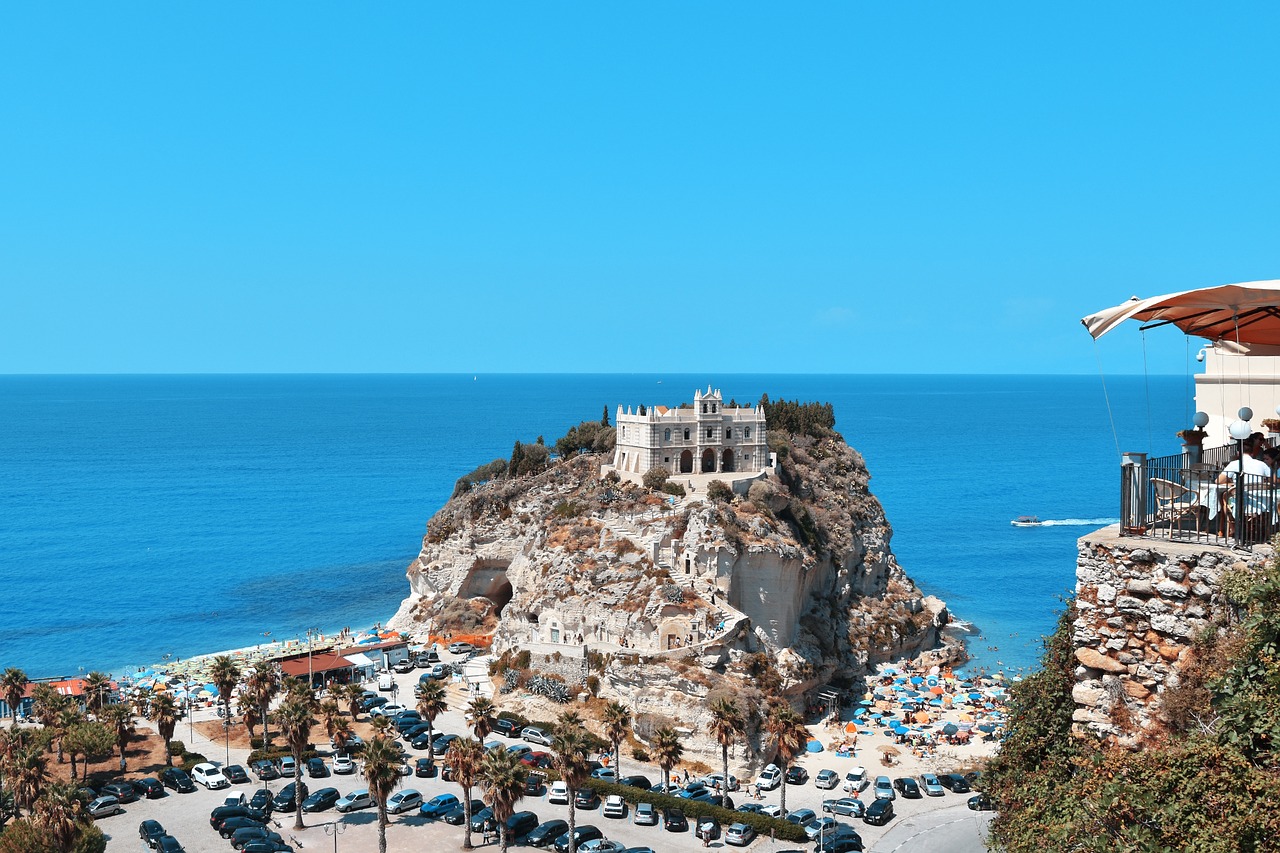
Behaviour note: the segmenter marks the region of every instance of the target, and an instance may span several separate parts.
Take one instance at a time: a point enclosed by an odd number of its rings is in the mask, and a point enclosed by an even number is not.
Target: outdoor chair
[[[1150,478],[1156,501],[1156,523],[1166,522],[1173,526],[1179,526],[1182,519],[1189,515],[1194,518],[1196,532],[1200,532],[1200,511],[1201,507],[1198,492],[1166,479],[1158,478]]]
[[[1258,483],[1260,484],[1245,487],[1244,512],[1245,537],[1250,541],[1263,541],[1269,532],[1275,503],[1275,491],[1273,485]],[[1235,536],[1236,503],[1238,486],[1233,485],[1223,493],[1221,514],[1225,517],[1226,532],[1228,536]]]

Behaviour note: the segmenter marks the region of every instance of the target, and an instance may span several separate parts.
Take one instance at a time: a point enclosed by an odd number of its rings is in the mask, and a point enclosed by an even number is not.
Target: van
[[[393,676],[389,673],[384,673],[379,675],[377,683],[378,690],[384,692],[391,691],[393,687]]]

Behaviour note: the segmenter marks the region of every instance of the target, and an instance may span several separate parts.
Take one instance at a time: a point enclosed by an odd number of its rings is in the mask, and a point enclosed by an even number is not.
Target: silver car
[[[876,799],[896,800],[896,792],[889,777],[885,776],[876,776],[874,783],[874,795]]]
[[[928,796],[943,796],[945,792],[936,774],[930,773],[925,773],[920,777],[924,791]]]

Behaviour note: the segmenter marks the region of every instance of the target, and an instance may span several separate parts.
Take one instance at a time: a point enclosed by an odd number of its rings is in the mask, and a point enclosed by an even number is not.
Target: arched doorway
[[[701,459],[701,472],[706,473],[715,471],[715,456],[714,452],[711,448],[707,448],[703,453]]]
[[[734,463],[734,454],[732,449],[726,448],[722,454],[722,460],[721,471],[726,472],[732,472],[735,470]]]
[[[693,469],[693,457],[691,451],[686,449],[682,453],[680,457],[679,468],[680,473],[692,473]]]

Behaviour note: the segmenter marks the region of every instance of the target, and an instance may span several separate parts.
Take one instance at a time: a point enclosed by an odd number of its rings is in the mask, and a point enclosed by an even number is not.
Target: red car
[[[525,754],[520,758],[520,762],[527,766],[538,768],[546,768],[550,766],[552,762],[552,757],[550,753],[543,751],[535,751]]]

